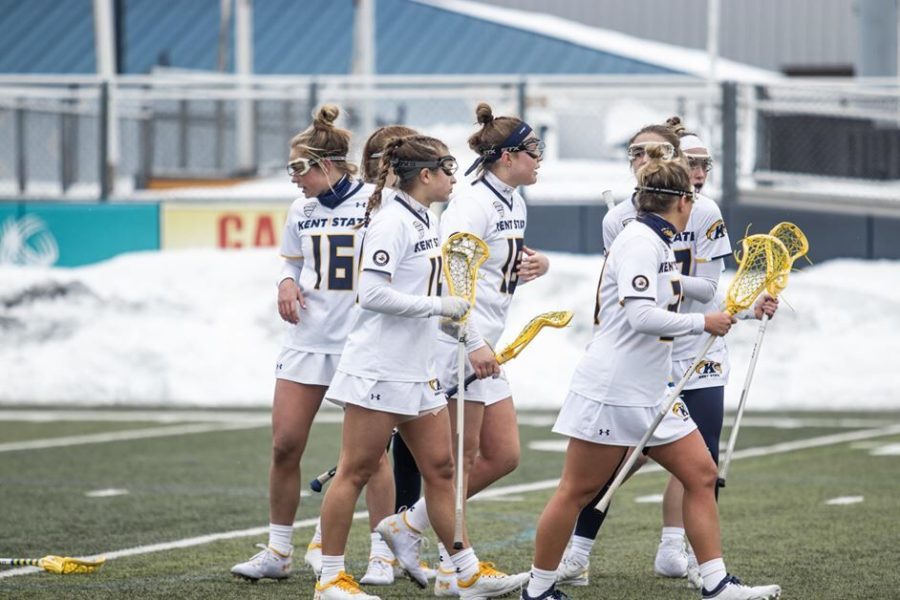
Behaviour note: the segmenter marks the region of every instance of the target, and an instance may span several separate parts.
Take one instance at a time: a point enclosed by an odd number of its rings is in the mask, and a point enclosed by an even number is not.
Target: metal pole
[[[373,76],[376,71],[375,14],[375,0],[354,0],[355,12],[353,45],[352,74],[357,76],[358,80],[362,82],[362,92],[364,96],[358,104],[358,114],[360,125],[363,135],[368,135],[374,128],[374,110],[372,97],[373,83]]]
[[[736,82],[724,82],[721,84],[722,90],[722,195],[720,201],[721,210],[725,223],[731,223],[731,211],[737,201],[738,194],[737,125],[737,94],[738,88]]]
[[[708,67],[707,84],[708,98],[706,122],[707,138],[711,140],[715,138],[715,102],[718,85],[718,79],[717,66],[719,55],[720,6],[720,0],[707,0],[708,9],[707,20],[707,41]]]
[[[237,85],[241,95],[237,102],[235,139],[236,143],[237,173],[243,175],[256,172],[254,134],[255,127],[254,114],[254,101],[250,96],[252,88],[251,78],[253,73],[253,33],[252,18],[253,0],[236,0],[235,22],[236,68],[235,74]]]
[[[112,191],[111,182],[110,160],[109,156],[110,152],[110,138],[108,130],[109,124],[110,96],[109,92],[110,86],[110,81],[103,81],[100,86],[99,123],[98,137],[99,143],[99,174],[98,178],[100,189],[100,201],[107,201]]]
[[[14,142],[16,150],[16,168],[18,188],[18,192],[21,196],[25,193],[27,182],[27,171],[25,135],[25,109],[23,108],[24,100],[17,100],[14,112]]]
[[[115,50],[116,46],[115,38],[113,0],[93,0],[93,7],[95,31],[95,43],[97,62],[97,71],[103,82],[101,90],[101,104],[100,111],[106,121],[99,128],[104,137],[101,141],[101,147],[105,149],[101,159],[103,163],[100,183],[101,199],[106,200],[114,191],[115,179],[119,161],[118,137],[118,125],[115,94],[115,84],[117,71]]]

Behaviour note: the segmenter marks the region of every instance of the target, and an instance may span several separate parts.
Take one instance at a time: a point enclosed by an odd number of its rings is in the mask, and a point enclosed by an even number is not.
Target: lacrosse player
[[[440,296],[441,250],[437,221],[429,206],[448,199],[455,181],[456,161],[441,141],[417,134],[392,140],[385,146],[375,186],[366,210],[359,290],[359,311],[326,398],[345,407],[342,449],[336,475],[325,497],[321,511],[323,538],[322,573],[314,591],[316,600],[372,600],[378,598],[364,593],[344,568],[344,554],[355,504],[361,490],[379,463],[394,426],[399,427],[423,475],[431,519],[439,538],[450,544],[453,534],[454,498],[452,444],[445,396],[434,372],[435,315],[459,320],[468,310],[468,302],[458,297]],[[494,589],[493,582],[478,577],[477,558],[470,547],[453,555],[463,597],[492,597],[512,590]],[[397,191],[383,204],[381,196],[390,170],[397,176]],[[376,528],[390,545],[400,534],[385,527],[385,520]],[[413,578],[423,588],[428,582]]]
[[[273,447],[269,481],[270,524],[268,545],[246,562],[235,565],[230,571],[236,576],[253,581],[263,578],[281,579],[289,576],[291,568],[293,524],[299,503],[300,477],[299,466],[313,420],[336,368],[356,307],[356,276],[359,254],[358,229],[364,218],[366,202],[374,187],[353,178],[357,168],[347,160],[350,133],[333,125],[340,112],[336,105],[324,105],[315,115],[312,125],[291,140],[288,169],[291,179],[303,193],[291,206],[284,229],[281,250],[284,262],[278,287],[278,310],[281,318],[291,324],[276,364],[276,381],[272,411]],[[393,509],[390,502],[378,501],[393,492],[389,464],[385,458],[378,471],[383,473],[381,489],[375,484],[368,489],[367,498],[376,523]],[[314,538],[307,551],[306,561],[317,571],[320,552],[319,540]]]
[[[494,350],[505,327],[510,305],[518,284],[533,280],[548,272],[548,258],[524,245],[527,211],[525,201],[516,188],[535,184],[544,146],[527,123],[513,117],[494,117],[490,105],[481,102],[475,112],[481,128],[468,139],[469,147],[479,156],[465,175],[477,170],[475,180],[452,198],[441,219],[441,236],[444,241],[456,232],[472,233],[488,244],[490,256],[480,268],[476,291],[476,303],[466,325],[468,361],[466,376],[473,372],[479,377],[465,392],[463,477],[467,479],[466,498],[480,491],[517,468],[520,454],[517,420],[509,382],[495,359]],[[387,519],[408,534],[404,539],[415,540],[430,526],[423,498],[402,514]],[[445,383],[457,380],[457,339],[443,332],[438,334],[438,377]],[[441,562],[435,582],[435,596],[453,596],[457,595],[455,570],[445,548],[439,544]],[[407,570],[415,570],[420,561],[411,553],[402,552],[396,557]],[[501,579],[508,576],[483,562],[480,567],[483,576]],[[451,413],[458,409],[456,399],[449,400]],[[456,419],[451,419],[455,434]]]
[[[672,246],[681,275],[684,297],[681,312],[709,312],[721,306],[723,294],[718,288],[719,277],[724,268],[724,258],[731,252],[731,244],[718,205],[706,196],[695,194],[695,201],[685,231],[675,236]],[[727,382],[729,365],[725,342],[721,337],[714,342],[698,372],[688,381],[682,397],[716,464],[724,411],[724,387]],[[698,588],[702,585],[696,558],[684,543],[684,526],[681,514],[683,490],[677,478],[670,477],[664,496],[661,540],[654,563],[654,570],[659,576],[680,578],[689,577],[691,584]],[[658,143],[669,143],[686,159],[695,192],[703,188],[712,166],[712,158],[706,144],[696,135],[686,131],[678,116],[669,119],[665,126],[650,125],[636,134],[629,145],[629,159],[634,172],[649,161],[642,145]],[[579,516],[578,523],[559,569],[559,585],[588,585],[589,555],[606,513],[594,510],[592,502]],[[673,346],[672,378],[677,381],[691,365],[704,341],[703,336],[688,335],[675,338]],[[609,212],[603,222],[604,244],[608,250],[627,224],[635,219],[637,211],[633,202],[623,202]],[[753,316],[760,319],[764,310],[771,315],[777,307],[777,301],[766,294],[758,302]],[[638,461],[635,471],[646,462],[646,457]],[[605,492],[605,488],[597,495],[597,501]]]

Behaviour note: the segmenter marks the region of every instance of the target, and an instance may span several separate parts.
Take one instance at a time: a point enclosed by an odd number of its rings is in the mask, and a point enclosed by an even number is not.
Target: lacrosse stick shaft
[[[605,494],[595,506],[594,509],[601,512],[606,511],[616,490],[620,487],[650,439],[667,413],[671,410],[694,371],[703,360],[717,337],[711,335],[698,354],[693,363],[670,393],[662,409],[658,412],[650,426],[638,443],[631,455],[621,468]]]
[[[17,566],[39,566],[39,559],[11,558],[0,558],[0,565]]]
[[[719,471],[719,475],[717,483],[719,487],[725,487],[726,483],[727,475],[737,438],[743,414],[749,394],[750,387],[769,318],[765,313],[762,318],[757,337],[752,352],[751,358],[740,398],[737,412],[733,426],[730,435],[725,456]]]
[[[465,383],[466,346],[465,338],[461,337],[458,343],[458,391],[456,419],[456,440],[457,444],[456,461],[456,492],[454,538],[453,547],[457,550],[463,549],[463,511],[465,498],[464,487],[464,470],[463,466],[464,452],[464,421],[465,403],[464,399]]]
[[[451,398],[456,394],[459,389],[459,385],[457,384],[450,387],[445,393],[447,398]],[[465,378],[464,384],[464,388],[467,389],[471,383],[473,383],[477,378],[476,374],[472,373]]]

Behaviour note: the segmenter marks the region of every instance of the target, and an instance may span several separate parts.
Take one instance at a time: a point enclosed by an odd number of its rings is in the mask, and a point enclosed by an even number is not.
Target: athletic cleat
[[[310,542],[304,557],[304,562],[314,571],[317,576],[321,573],[322,565],[322,547],[321,543]]]
[[[406,576],[422,589],[426,588],[428,584],[428,579],[422,568],[420,557],[420,550],[423,540],[423,536],[408,525],[404,512],[388,516],[377,525],[375,531],[379,533],[394,555],[399,564],[405,572]]]
[[[375,585],[389,585],[393,584],[395,579],[394,572],[394,561],[380,556],[370,556],[366,573],[360,580],[360,584]]]
[[[771,585],[751,587],[743,585],[737,577],[728,575],[711,591],[707,591],[704,587],[702,590],[702,599],[729,600],[775,600],[781,597],[781,588],[777,585]]]
[[[554,585],[544,593],[536,597],[529,596],[527,592],[527,586],[523,587],[520,597],[520,600],[569,600],[569,596],[561,591],[556,589],[555,585]]]
[[[589,562],[583,565],[565,554],[557,570],[557,585],[567,585],[580,587],[589,585]]]
[[[446,570],[440,566],[436,571],[434,590],[435,597],[459,597],[459,590],[457,582],[457,573],[455,569],[450,569]]]
[[[687,575],[687,579],[690,586],[698,590],[702,589],[703,585],[702,577],[700,574],[699,566],[695,555],[692,549],[688,548],[687,554],[688,558]]]
[[[430,580],[435,579],[438,572],[436,568],[432,568],[425,560],[420,560],[420,566],[422,570],[425,575],[426,579]],[[427,541],[427,537],[423,540]]]
[[[686,577],[687,573],[688,560],[683,541],[676,541],[664,540],[660,542],[654,562],[654,572],[662,577],[679,578]]]
[[[477,599],[490,598],[502,596],[518,590],[527,582],[530,576],[530,571],[513,575],[508,575],[494,569],[493,563],[487,562],[479,562],[479,572],[467,581],[458,581],[459,597],[463,599]]]
[[[236,577],[255,582],[262,578],[277,579],[284,579],[290,576],[292,561],[292,554],[284,555],[265,545],[260,544],[256,546],[263,549],[247,561],[236,565],[231,568],[231,573]]]
[[[342,570],[335,579],[324,585],[320,582],[316,582],[314,600],[382,600],[379,596],[371,595],[364,593],[352,576]]]

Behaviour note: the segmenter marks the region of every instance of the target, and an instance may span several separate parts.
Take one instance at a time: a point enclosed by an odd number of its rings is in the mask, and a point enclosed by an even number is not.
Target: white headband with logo
[[[711,156],[711,154],[706,144],[695,134],[689,134],[680,138],[680,147],[684,152],[688,149],[701,149]]]

